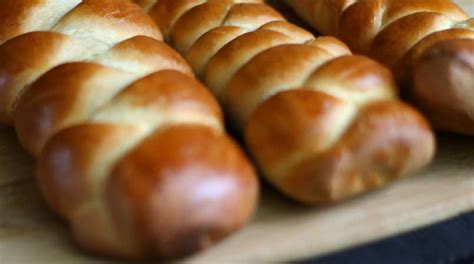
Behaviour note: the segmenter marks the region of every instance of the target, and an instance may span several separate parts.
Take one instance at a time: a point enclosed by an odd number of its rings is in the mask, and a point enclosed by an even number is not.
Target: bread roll
[[[399,101],[393,78],[388,69],[367,58],[353,55],[343,43],[331,37],[316,38],[310,33],[288,22],[276,11],[259,0],[224,1],[186,0],[139,1],[162,29],[165,39],[189,61],[195,72],[209,87],[219,99],[228,115],[229,122],[245,139],[248,148],[264,177],[282,192],[301,202],[318,205],[331,203],[376,189],[401,177],[409,175],[428,164],[432,159],[435,147],[433,134],[426,120],[413,108]]]
[[[162,35],[154,23],[138,6],[127,0],[1,0],[0,5],[0,119],[4,124],[14,124],[22,145],[38,159],[38,180],[42,193],[51,207],[68,222],[75,239],[82,247],[94,253],[130,259],[169,258],[181,257],[206,248],[237,230],[249,220],[256,206],[259,186],[253,167],[237,144],[224,131],[222,112],[213,96],[194,78],[190,68],[181,56],[161,41]]]
[[[284,0],[321,33],[338,37],[352,48],[355,52],[368,55],[391,68],[395,75],[399,84],[404,88],[403,93],[429,117],[436,128],[447,131],[474,135],[474,18],[470,18],[451,0],[357,0]]]

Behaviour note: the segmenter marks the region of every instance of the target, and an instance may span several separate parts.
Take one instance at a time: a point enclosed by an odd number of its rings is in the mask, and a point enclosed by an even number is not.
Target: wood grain
[[[253,222],[234,236],[208,251],[189,260],[196,263],[210,263],[247,262],[256,263],[299,259],[333,252],[418,228],[474,209],[474,142],[473,138],[450,135],[440,135],[438,156],[433,164],[426,170],[411,178],[401,181],[382,190],[328,208],[307,208],[293,203],[265,187],[259,210]],[[84,254],[69,239],[65,225],[47,209],[38,192],[34,177],[34,161],[19,147],[12,129],[0,126],[0,263],[98,263],[113,262]],[[474,4],[471,0],[459,1],[465,9],[474,14]]]

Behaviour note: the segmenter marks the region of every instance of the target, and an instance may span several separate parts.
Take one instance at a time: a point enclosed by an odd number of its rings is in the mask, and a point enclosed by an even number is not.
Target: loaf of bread
[[[366,54],[388,66],[392,69],[407,98],[417,105],[431,120],[436,127],[443,130],[474,135],[474,18],[470,18],[456,4],[449,0],[330,0],[284,0],[321,33],[338,37],[357,53]]]
[[[0,5],[0,119],[3,124],[14,124],[22,145],[38,159],[38,179],[41,190],[50,206],[69,223],[74,237],[82,247],[94,253],[131,259],[180,257],[210,246],[239,228],[249,220],[255,208],[258,195],[258,182],[253,168],[238,145],[224,131],[222,112],[212,94],[193,78],[190,67],[180,55],[161,41],[162,36],[159,29],[142,9],[129,0],[1,0]]]
[[[310,204],[326,204],[373,190],[423,167],[432,159],[435,147],[433,134],[426,120],[413,108],[399,101],[393,78],[388,69],[365,57],[353,56],[344,44],[332,37],[315,38],[312,34],[288,22],[276,11],[259,0],[159,0],[138,0],[160,26],[166,40],[188,60],[196,73],[209,87],[218,98],[228,114],[229,123],[244,137],[249,150],[266,179],[284,193],[297,200]]]

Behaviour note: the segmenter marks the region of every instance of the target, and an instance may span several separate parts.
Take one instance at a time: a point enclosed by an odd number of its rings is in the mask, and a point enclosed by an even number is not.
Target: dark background
[[[465,264],[474,264],[474,212],[461,215],[456,218],[422,229],[409,233],[401,235],[382,241],[355,248],[341,253],[325,256],[315,259],[305,260],[300,263],[305,264],[340,264],[344,263],[357,264],[418,264]]]

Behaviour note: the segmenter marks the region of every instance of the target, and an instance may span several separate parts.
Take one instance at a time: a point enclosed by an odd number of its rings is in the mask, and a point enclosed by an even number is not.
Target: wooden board
[[[189,260],[196,263],[226,263],[230,261],[255,263],[276,261],[293,260],[330,253],[418,228],[474,209],[474,138],[449,135],[439,135],[439,151],[435,162],[427,169],[414,177],[406,179],[372,194],[326,208],[309,208],[292,203],[266,187],[263,191],[263,197],[257,214],[251,224],[219,245]],[[69,238],[65,225],[60,221],[47,209],[38,192],[34,178],[34,161],[19,147],[12,129],[0,126],[0,263],[68,263],[113,262],[85,254],[76,248]],[[470,0],[462,1],[466,9],[474,14],[474,5]]]

